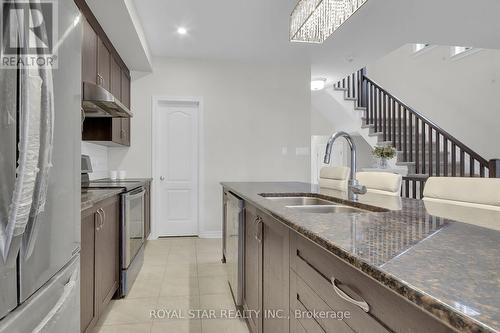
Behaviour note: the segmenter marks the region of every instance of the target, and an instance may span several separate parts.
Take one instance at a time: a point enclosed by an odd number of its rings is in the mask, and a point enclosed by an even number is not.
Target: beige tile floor
[[[235,310],[225,275],[225,268],[221,261],[221,239],[180,238],[167,238],[147,242],[145,252],[145,259],[144,264],[127,298],[112,301],[95,328],[94,333],[188,333],[248,333],[247,327],[243,320],[239,319],[214,318],[185,319],[169,318],[165,311],[170,311],[172,318],[176,314],[187,316],[189,310],[199,310],[201,314],[207,314],[207,310],[213,310],[217,317],[221,314],[220,309],[229,310]],[[156,310],[157,318],[151,317],[151,312]]]

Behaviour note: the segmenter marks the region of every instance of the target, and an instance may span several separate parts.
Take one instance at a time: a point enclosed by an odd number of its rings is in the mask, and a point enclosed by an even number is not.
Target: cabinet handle
[[[97,214],[99,218],[98,223],[96,227],[96,231],[99,231],[101,229],[102,217],[100,210],[99,208],[96,212],[96,214]]]
[[[101,228],[103,227],[106,221],[106,214],[103,208],[101,208],[101,211],[103,215],[103,219],[102,223]]]
[[[263,221],[261,217],[257,216],[255,220],[255,222],[257,225],[257,229],[256,233],[255,238],[259,243],[262,241],[262,230],[261,225]]]
[[[354,299],[348,295],[338,287],[337,287],[336,283],[337,279],[336,278],[332,276],[331,278],[331,282],[333,286],[334,290],[338,296],[346,301],[351,303],[359,307],[364,311],[368,313],[370,309],[369,304],[365,301],[358,301]]]

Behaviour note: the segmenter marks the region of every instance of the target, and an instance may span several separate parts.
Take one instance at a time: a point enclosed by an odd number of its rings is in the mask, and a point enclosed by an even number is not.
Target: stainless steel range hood
[[[103,117],[126,118],[131,118],[133,115],[129,109],[107,90],[100,86],[90,82],[84,81],[83,84],[83,95],[82,106],[85,113],[85,117]]]

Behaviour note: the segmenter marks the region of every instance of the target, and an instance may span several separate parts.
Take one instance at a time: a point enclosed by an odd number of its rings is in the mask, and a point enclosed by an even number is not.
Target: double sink
[[[369,212],[368,210],[357,208],[321,198],[312,196],[287,196],[268,194],[260,194],[268,200],[282,204],[287,207],[305,213],[325,214],[344,213],[358,213]]]

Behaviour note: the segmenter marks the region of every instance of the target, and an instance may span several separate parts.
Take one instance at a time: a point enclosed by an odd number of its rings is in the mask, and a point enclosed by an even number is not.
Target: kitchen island
[[[248,319],[253,333],[270,331],[311,332],[331,331],[362,332],[418,331],[498,332],[500,328],[500,233],[499,229],[500,211],[487,211],[440,204],[427,204],[423,201],[389,196],[370,194],[360,196],[357,202],[348,201],[344,192],[321,189],[312,184],[287,182],[283,183],[222,183],[225,191],[230,191],[245,201],[245,234],[245,260],[245,282],[244,303],[244,308],[250,310],[257,307],[266,310],[278,305],[290,311],[290,320],[275,321],[266,318]],[[328,200],[335,204],[362,209],[360,211],[341,213],[314,213],[288,206],[272,198],[277,196],[290,197],[309,196]],[[341,325],[335,320],[294,318],[293,313],[298,309],[312,311],[307,306],[339,310],[352,310],[352,318]],[[280,246],[266,246],[266,225],[271,227],[268,240],[280,240]],[[252,290],[259,295],[254,301],[250,294]],[[257,252],[259,259],[253,258],[250,252]],[[249,289],[249,285],[260,279],[259,283]],[[261,245],[255,245],[252,239],[256,239]]]

